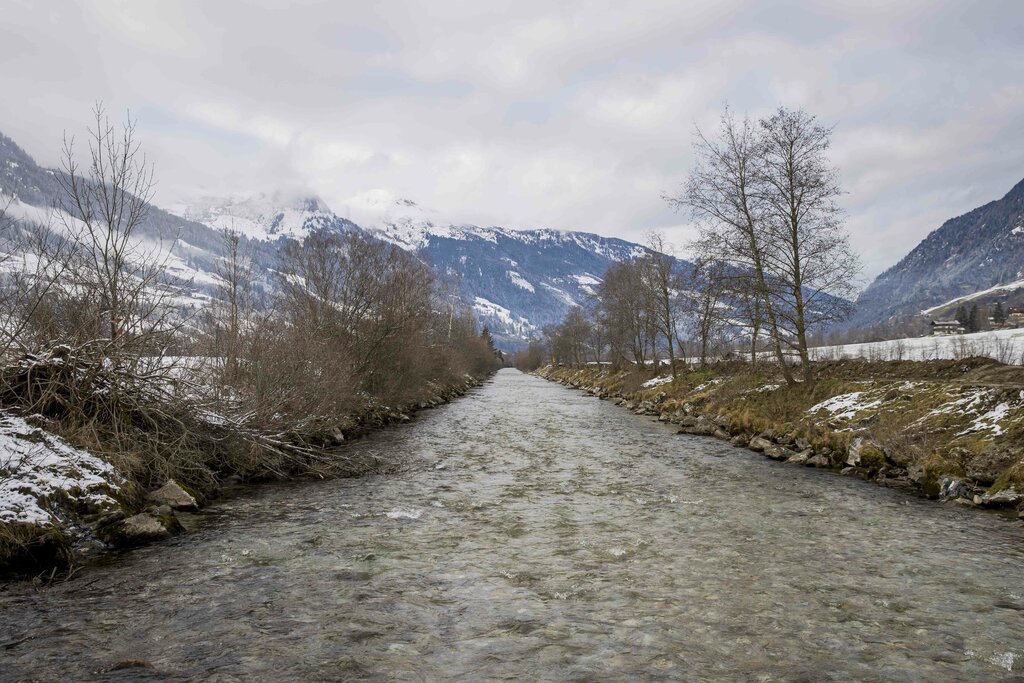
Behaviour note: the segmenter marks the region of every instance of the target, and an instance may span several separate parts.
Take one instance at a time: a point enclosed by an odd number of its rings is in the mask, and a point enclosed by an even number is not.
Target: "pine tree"
[[[1006,321],[1006,315],[1001,303],[1002,302],[997,302],[995,307],[993,311],[993,322],[997,325],[1003,325]]]
[[[485,325],[480,335],[487,345],[489,350],[494,353],[495,349],[493,339],[490,332],[488,327]]]
[[[960,305],[957,310],[955,318],[961,325],[968,326],[969,322],[969,315],[967,310],[964,305]]]
[[[980,331],[982,327],[981,322],[982,322],[981,313],[977,305],[972,305],[970,310],[966,327],[968,332],[975,332]]]

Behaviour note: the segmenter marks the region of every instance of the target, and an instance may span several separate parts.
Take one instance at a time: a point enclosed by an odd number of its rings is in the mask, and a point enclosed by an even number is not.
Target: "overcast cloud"
[[[115,114],[131,108],[159,181],[157,202],[167,204],[199,195],[282,189],[316,193],[341,215],[353,198],[377,189],[415,200],[457,220],[486,225],[580,229],[639,241],[649,229],[663,229],[680,245],[688,239],[687,220],[667,208],[660,195],[676,190],[691,168],[693,126],[712,126],[726,101],[738,112],[760,115],[778,106],[804,107],[835,128],[834,160],[841,170],[850,232],[871,276],[893,263],[944,220],[1000,196],[1024,176],[1024,2],[843,1],[837,2],[443,2],[70,2],[4,1],[0,16],[0,128],[43,164],[56,164],[62,131],[83,132],[93,100],[102,99]]]

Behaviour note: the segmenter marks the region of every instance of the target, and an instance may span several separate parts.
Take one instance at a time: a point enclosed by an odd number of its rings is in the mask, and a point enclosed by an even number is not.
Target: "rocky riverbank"
[[[620,405],[629,410],[680,426],[678,432],[717,438],[791,465],[827,469],[963,506],[997,510],[1024,518],[1024,390],[1014,369],[1002,370],[985,358],[959,362],[884,363],[834,362],[822,365],[815,387],[787,387],[765,370],[753,373],[747,364],[724,365],[702,372],[680,372],[676,379],[663,374],[615,371],[605,366],[542,368],[536,374]],[[973,382],[976,377],[989,378],[989,382]]]
[[[79,447],[46,429],[47,421],[37,416],[22,417],[9,410],[0,410],[0,576],[53,575],[108,550],[141,546],[185,531],[194,524],[195,514],[205,505],[244,486],[270,479],[309,476],[355,476],[388,467],[391,463],[347,457],[345,445],[373,431],[411,421],[417,412],[443,405],[465,394],[486,380],[467,375],[460,380],[443,386],[431,385],[417,402],[396,406],[370,406],[339,421],[333,429],[311,433],[296,433],[288,436],[308,450],[316,462],[309,467],[295,467],[289,471],[262,471],[257,475],[228,466],[215,473],[213,485],[199,488],[168,478],[150,492],[119,468],[117,457]]]

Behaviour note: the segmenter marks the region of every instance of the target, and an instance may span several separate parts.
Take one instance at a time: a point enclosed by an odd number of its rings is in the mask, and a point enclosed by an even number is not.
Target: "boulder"
[[[120,547],[130,547],[144,544],[169,537],[170,533],[159,518],[147,513],[140,513],[124,520],[113,530],[110,539],[113,544]]]
[[[723,429],[719,428],[711,435],[717,438],[723,440],[730,440],[730,434]]]
[[[826,450],[809,457],[804,463],[806,466],[810,466],[822,468],[828,468],[833,466],[832,459],[832,453],[830,450]]]
[[[805,451],[811,448],[811,443],[802,437],[799,437],[794,440],[794,444],[799,451]]]
[[[983,495],[974,497],[974,503],[984,508],[997,509],[1016,507],[1020,505],[1024,500],[1024,494],[1021,494],[1012,489],[1005,489],[991,494],[987,493]]]
[[[852,467],[862,467],[868,469],[877,469],[885,464],[885,456],[881,448],[876,444],[862,437],[856,437],[850,444],[848,448],[845,464]]]
[[[939,497],[942,499],[959,498],[971,498],[971,493],[969,488],[963,481],[947,477],[943,477],[940,483]]]
[[[691,427],[682,427],[679,432],[694,435],[709,436],[713,436],[718,429],[712,424],[706,421],[699,421]]]
[[[149,493],[147,497],[149,501],[158,506],[165,505],[175,510],[195,511],[198,507],[197,502],[194,497],[185,490],[173,480],[169,480],[163,486]]]
[[[735,446],[743,447],[747,446],[750,441],[750,437],[749,434],[742,433],[738,434],[730,439],[730,443]]]
[[[797,454],[793,451],[780,445],[772,444],[763,450],[764,455],[774,460],[782,461],[787,460]]]
[[[748,442],[747,447],[751,450],[758,452],[764,452],[766,449],[774,446],[773,442],[763,436],[756,436]]]
[[[793,455],[786,460],[787,463],[798,464],[805,464],[813,455],[813,450],[807,448]]]

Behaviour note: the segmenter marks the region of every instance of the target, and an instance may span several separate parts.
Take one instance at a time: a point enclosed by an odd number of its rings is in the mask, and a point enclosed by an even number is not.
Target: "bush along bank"
[[[196,394],[202,387],[181,379],[181,373],[161,374],[158,381],[146,380],[136,370],[123,371],[64,346],[0,369],[0,577],[53,576],[105,550],[146,544],[184,531],[200,508],[244,483],[299,477],[353,476],[390,467],[391,462],[357,460],[349,456],[345,444],[376,429],[410,421],[417,411],[442,405],[478,386],[491,372],[446,375],[425,383],[403,400],[386,405],[364,394],[348,414],[283,431],[257,428],[246,422],[245,416],[212,408],[226,406]]]
[[[786,386],[766,369],[761,373],[744,363],[722,364],[700,372],[679,372],[676,379],[649,371],[616,371],[606,366],[548,367],[536,371],[540,376],[609,400],[639,414],[657,416],[660,421],[678,425],[680,433],[714,437],[789,464],[829,469],[966,507],[992,509],[1024,519],[1024,391],[1013,368],[1001,373],[993,360],[972,359],[966,362],[940,361],[888,363],[834,362],[821,365],[814,387]],[[996,377],[999,381],[981,385],[972,381],[972,377]]]

